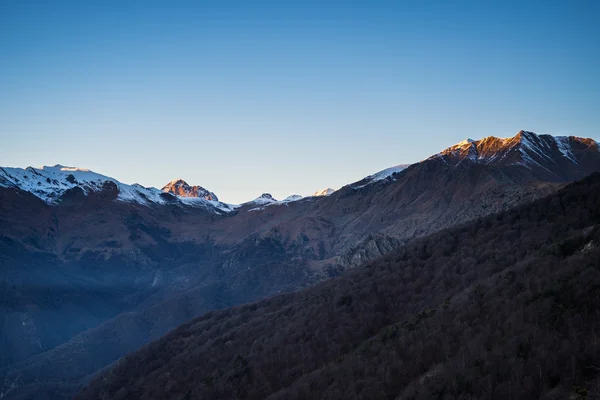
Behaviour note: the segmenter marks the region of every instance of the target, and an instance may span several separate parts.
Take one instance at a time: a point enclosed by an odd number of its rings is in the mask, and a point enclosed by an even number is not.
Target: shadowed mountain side
[[[379,260],[309,289],[242,306],[212,312],[181,326],[159,340],[122,359],[109,370],[100,374],[79,394],[78,399],[210,399],[401,398],[562,398],[600,395],[596,385],[600,353],[593,344],[600,325],[600,208],[600,175],[595,175],[543,199],[411,242]]]

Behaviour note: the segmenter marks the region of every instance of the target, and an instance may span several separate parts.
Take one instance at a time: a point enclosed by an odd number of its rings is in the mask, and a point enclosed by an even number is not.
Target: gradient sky
[[[4,0],[0,2],[0,165],[18,167],[61,164],[85,167],[126,182],[159,187],[177,177],[212,190],[224,201],[238,203],[270,191],[278,199],[296,192],[305,195],[327,186],[336,188],[394,164],[416,162],[468,137],[512,136],[522,129],[543,133],[600,138],[600,7],[597,1],[361,1],[143,1],[44,1]]]

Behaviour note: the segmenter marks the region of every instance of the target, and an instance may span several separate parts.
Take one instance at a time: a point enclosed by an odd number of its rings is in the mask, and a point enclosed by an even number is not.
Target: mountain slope
[[[77,396],[82,399],[119,399],[242,398],[246,399],[357,398],[369,399],[390,398],[566,398],[570,396],[600,395],[592,383],[597,379],[600,351],[593,344],[600,325],[600,263],[600,175],[596,174],[544,199],[409,243],[381,260],[310,289],[208,314],[181,326],[163,338],[124,358],[110,370],[101,374]]]
[[[20,378],[14,397],[46,382],[58,387],[64,382],[80,382],[103,366],[188,319],[214,309],[244,303],[278,293],[297,290],[384,255],[406,241],[555,192],[571,179],[577,179],[600,169],[600,155],[594,141],[584,148],[576,139],[570,151],[574,160],[561,176],[547,174],[546,169],[523,165],[520,158],[498,164],[455,160],[449,156],[435,156],[379,180],[368,177],[326,196],[277,201],[270,196],[221,211],[210,201],[161,193],[164,203],[119,201],[119,188],[107,183],[108,187],[89,191],[76,185],[64,191],[55,202],[47,202],[14,184],[0,187],[0,260],[2,264],[0,283],[5,286],[2,314],[4,323],[0,343],[0,375]],[[566,157],[559,151],[541,159],[550,171]],[[501,139],[520,147],[522,133],[511,140]],[[78,368],[55,368],[66,363]],[[90,349],[91,354],[81,353],[82,348]],[[499,153],[511,148],[498,146]]]

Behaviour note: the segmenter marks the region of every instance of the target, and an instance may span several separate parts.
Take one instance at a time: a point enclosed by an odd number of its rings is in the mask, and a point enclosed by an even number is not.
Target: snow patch
[[[396,173],[398,173],[404,170],[410,166],[412,164],[402,164],[400,165],[395,166],[388,168],[387,168],[372,175],[367,176],[365,179],[369,180],[373,182],[383,180]]]
[[[579,164],[578,163],[573,154],[572,151],[569,137],[561,136],[556,136],[558,137],[554,137],[554,139],[560,152],[568,159],[575,163],[575,164]]]

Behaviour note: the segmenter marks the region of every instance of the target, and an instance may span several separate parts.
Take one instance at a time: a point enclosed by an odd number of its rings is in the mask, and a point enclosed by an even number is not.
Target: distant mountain
[[[303,196],[295,194],[287,197],[282,201],[285,202],[297,201],[303,198]]]
[[[598,144],[591,139],[557,138],[521,132],[511,139],[488,138],[455,146],[385,177],[376,174],[345,186],[328,195],[278,201],[268,194],[236,207],[216,201],[124,185],[109,177],[93,178],[91,171],[68,171],[59,166],[35,171],[49,178],[48,189],[39,189],[33,173],[4,168],[0,185],[0,291],[4,297],[0,343],[0,374],[16,385],[10,396],[17,396],[53,382],[55,398],[96,371],[188,319],[213,310],[312,285],[386,254],[409,240],[522,204],[555,192],[568,183],[600,170]],[[65,360],[76,368],[54,368]],[[130,189],[134,200],[127,200]],[[498,143],[494,148],[483,144]]]
[[[278,201],[269,193],[264,193],[258,197],[250,202],[250,203],[259,204],[263,204],[274,203]]]
[[[60,165],[51,166],[45,166],[38,168],[29,167],[24,169],[16,168],[0,167],[0,186],[17,188],[31,193],[42,200],[51,204],[56,204],[65,193],[76,188],[87,194],[104,190],[114,190],[117,194],[116,198],[120,201],[146,203],[153,202],[162,204],[166,201],[161,195],[159,190],[152,188],[145,188],[140,185],[125,185],[112,178],[94,172],[86,169],[74,167],[67,167]]]
[[[516,136],[504,139],[489,137],[477,141],[468,139],[451,147],[432,157],[440,159],[454,166],[464,163],[471,163],[498,166],[522,166],[529,170],[531,174],[539,179],[554,180],[558,181],[572,179],[573,176],[582,176],[590,167],[594,168],[596,162],[598,150],[598,143],[591,139],[575,137],[556,137],[549,135],[539,135],[526,131],[520,131]]]
[[[188,185],[185,181],[181,179],[177,179],[170,182],[162,188],[163,192],[171,193],[178,196],[182,197],[191,198],[201,198],[206,200],[215,201],[219,201],[218,197],[215,194],[200,186],[192,186]]]
[[[335,190],[331,188],[327,188],[315,192],[312,196],[327,196],[335,192]]]
[[[546,198],[411,242],[379,260],[313,288],[211,313],[188,322],[122,360],[95,378],[75,399],[236,399],[393,399],[474,398],[571,399],[598,398],[600,391],[596,384],[600,375],[600,349],[595,344],[600,322],[596,317],[600,312],[600,175],[595,175]]]

